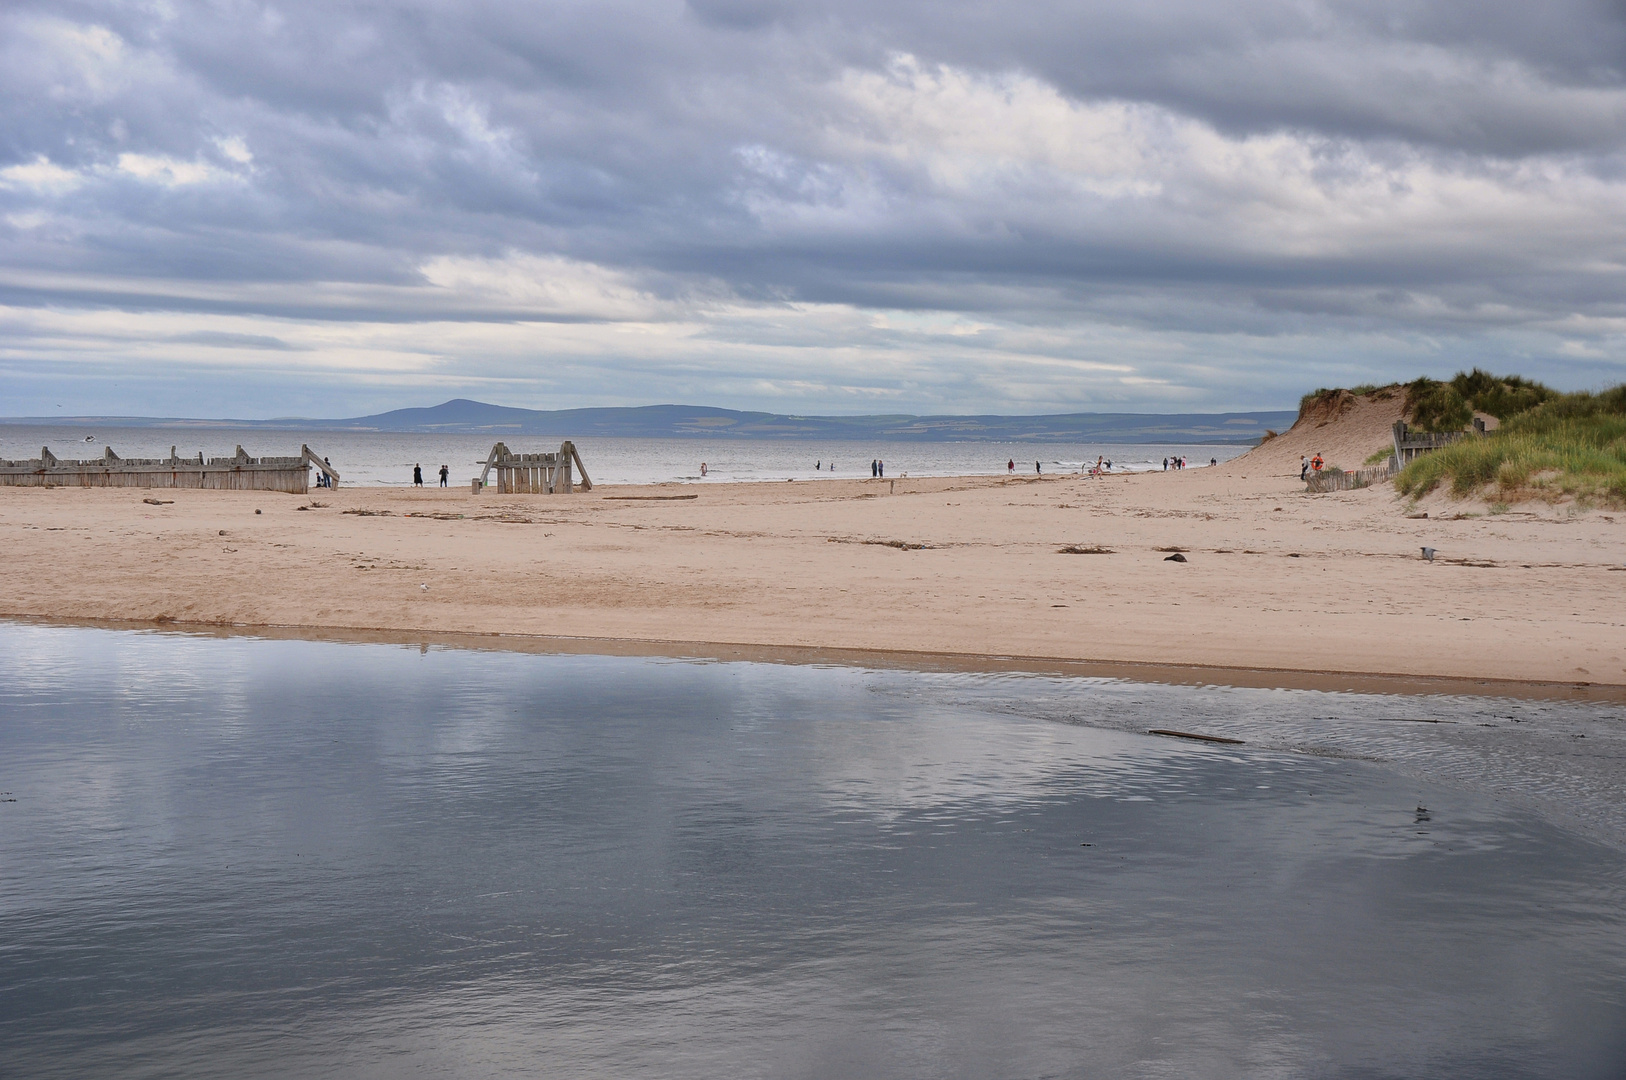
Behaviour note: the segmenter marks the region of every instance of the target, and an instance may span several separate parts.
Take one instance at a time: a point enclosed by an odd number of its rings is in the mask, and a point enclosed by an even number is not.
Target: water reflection
[[[1355,739],[1341,758],[1270,748],[1267,727],[1292,743],[1334,711],[1350,722],[1424,709],[1439,719],[1478,717],[1487,703],[1145,686],[1111,682],[486,653],[0,626],[0,786],[19,801],[0,805],[0,1068],[24,1076],[453,1074],[887,1076],[1619,1075],[1626,1027],[1626,859],[1490,784],[1429,777]],[[1144,735],[1158,725],[1250,732],[1247,747],[1193,745]],[[1563,723],[1603,722],[1572,708]]]

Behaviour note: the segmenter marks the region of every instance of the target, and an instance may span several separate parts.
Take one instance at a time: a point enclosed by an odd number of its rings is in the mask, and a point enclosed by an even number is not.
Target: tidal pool
[[[1626,846],[1622,846],[1620,706],[1149,685],[1110,680],[473,651],[1,624],[0,865],[0,1075],[23,1077],[271,1076],[1212,1077],[1620,1077],[1626,1069]],[[1229,735],[1245,745],[1190,743],[1145,734],[1157,726]]]

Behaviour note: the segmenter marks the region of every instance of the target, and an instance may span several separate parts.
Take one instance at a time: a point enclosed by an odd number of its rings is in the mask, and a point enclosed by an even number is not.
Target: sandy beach
[[[1389,420],[1355,415],[1320,430],[1301,426],[1230,464],[1146,475],[852,480],[764,484],[604,487],[570,496],[474,494],[464,488],[318,490],[310,494],[0,488],[0,615],[72,621],[125,620],[183,625],[553,636],[1269,669],[1626,686],[1626,528],[1614,513],[1532,504],[1497,514],[1436,496],[1415,507],[1386,487],[1309,496],[1298,479],[1298,454],[1315,449],[1349,465]]]

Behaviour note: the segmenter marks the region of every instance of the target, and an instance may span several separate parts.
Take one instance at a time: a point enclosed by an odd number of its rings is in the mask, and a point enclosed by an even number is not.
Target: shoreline
[[[1163,685],[1292,690],[1369,695],[1480,697],[1520,700],[1626,704],[1626,685],[1364,672],[1341,672],[1060,658],[775,645],[734,642],[584,637],[310,626],[190,623],[108,619],[65,620],[46,617],[0,615],[0,622],[46,628],[97,629],[233,639],[284,640],[546,655],[645,657],[687,662],[750,663],[974,674],[1026,674],[1044,677],[1098,679]]]
[[[1619,611],[1622,530],[1613,514],[1532,508],[1490,517],[1438,500],[1420,505],[1432,518],[1380,488],[1313,496],[1254,454],[1215,467],[1092,478],[1076,474],[603,486],[571,496],[474,494],[465,489],[343,488],[297,494],[149,489],[0,488],[0,617],[68,624],[334,636],[362,634],[513,644],[636,643],[659,652],[764,650],[777,656],[899,658],[904,666],[945,663],[967,671],[1026,664],[1110,677],[1320,688],[1437,684],[1429,693],[1510,693],[1540,686],[1539,696],[1614,699],[1626,690],[1626,615]],[[1433,564],[1418,558],[1420,544],[1439,549]]]

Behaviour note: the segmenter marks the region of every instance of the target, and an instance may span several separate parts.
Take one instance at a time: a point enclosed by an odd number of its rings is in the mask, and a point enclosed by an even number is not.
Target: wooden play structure
[[[485,487],[492,472],[496,471],[496,492],[503,494],[525,493],[544,494],[574,493],[572,465],[580,475],[580,487],[584,492],[592,489],[592,483],[573,443],[567,440],[562,443],[557,453],[513,454],[502,441],[495,444],[475,485],[477,490]]]

